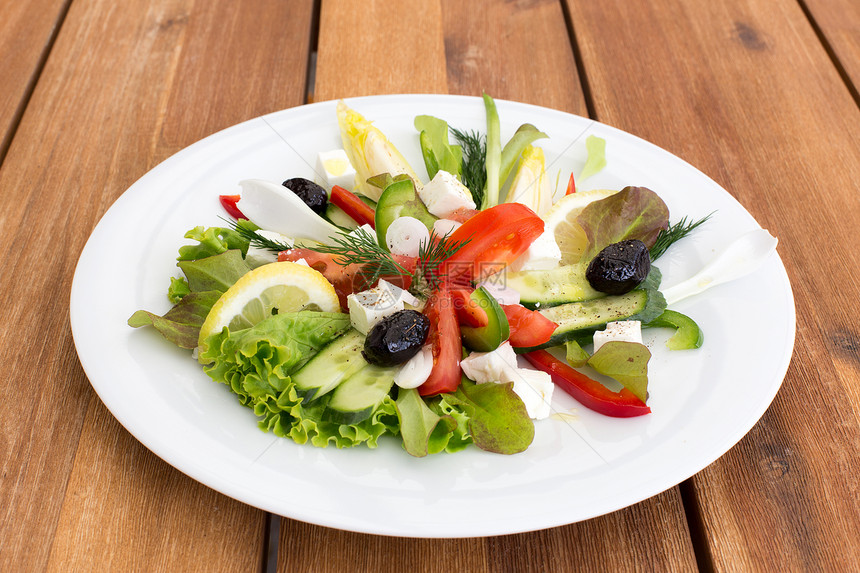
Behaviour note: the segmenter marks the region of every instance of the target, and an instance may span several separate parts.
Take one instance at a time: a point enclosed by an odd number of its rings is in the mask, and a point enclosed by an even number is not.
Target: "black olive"
[[[646,278],[651,268],[649,251],[647,247],[642,241],[634,239],[615,243],[606,247],[591,261],[586,270],[586,277],[591,286],[598,291],[614,295],[624,294],[634,289]]]
[[[324,188],[313,182],[304,178],[296,177],[285,181],[281,184],[290,190],[298,196],[309,207],[318,214],[322,215],[325,213],[327,205],[327,194]]]
[[[362,354],[368,362],[382,366],[391,366],[405,362],[417,354],[428,337],[430,322],[426,316],[416,310],[402,310],[383,319],[372,328],[367,336]]]

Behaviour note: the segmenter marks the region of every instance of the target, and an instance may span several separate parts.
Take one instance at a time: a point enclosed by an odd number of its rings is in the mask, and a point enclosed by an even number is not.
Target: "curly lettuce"
[[[287,437],[300,444],[309,442],[316,447],[325,447],[332,444],[339,448],[351,447],[362,444],[375,448],[381,435],[398,433],[397,415],[394,401],[387,396],[370,417],[356,424],[340,424],[331,420],[327,414],[328,396],[305,405],[290,377],[324,346],[351,328],[348,314],[302,311],[271,316],[249,329],[232,332],[226,328],[208,338],[208,348],[201,356],[201,362],[208,363],[203,369],[214,381],[228,385],[241,404],[251,408],[260,419],[258,423],[261,429],[281,437]]]

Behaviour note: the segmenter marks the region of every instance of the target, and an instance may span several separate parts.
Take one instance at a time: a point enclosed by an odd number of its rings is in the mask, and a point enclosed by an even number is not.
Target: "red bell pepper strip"
[[[330,198],[331,203],[340,208],[350,217],[360,225],[368,224],[375,228],[375,210],[365,203],[355,194],[335,184],[332,188]]]
[[[568,185],[566,190],[565,195],[569,195],[574,193],[576,192],[576,188],[573,174],[571,173]]]
[[[634,417],[651,413],[650,408],[626,388],[618,392],[613,392],[600,383],[577,371],[545,350],[535,350],[522,355],[536,368],[550,374],[554,382],[583,405],[599,413],[613,417]]]
[[[510,330],[509,341],[512,347],[530,347],[542,345],[549,341],[558,325],[538,312],[530,310],[519,304],[501,305],[507,318]]]
[[[430,321],[430,330],[427,341],[432,347],[433,367],[430,377],[418,388],[420,396],[430,396],[442,393],[450,393],[457,389],[462,379],[459,362],[462,355],[462,345],[460,331],[450,293],[449,285],[444,284],[428,299],[424,312]]]
[[[247,219],[247,217],[238,209],[237,204],[241,197],[240,195],[220,195],[219,200],[222,206],[229,215],[235,219]]]

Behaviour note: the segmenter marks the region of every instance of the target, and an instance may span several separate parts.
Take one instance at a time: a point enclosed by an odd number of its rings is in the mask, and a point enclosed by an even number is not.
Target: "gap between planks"
[[[54,26],[43,50],[39,57],[30,80],[25,88],[20,101],[11,121],[7,135],[0,142],[0,166],[2,166],[8,151],[20,125],[25,111],[28,106],[42,72],[65,20],[73,0],[66,0],[59,12]]]
[[[854,83],[826,35],[818,23],[808,6],[806,0],[797,0],[798,4],[808,21],[812,29],[825,51],[856,104],[860,108],[860,91]]]

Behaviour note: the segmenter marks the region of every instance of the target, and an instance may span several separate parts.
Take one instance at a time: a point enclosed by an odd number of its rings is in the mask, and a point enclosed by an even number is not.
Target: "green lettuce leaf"
[[[582,347],[578,341],[574,340],[569,340],[565,342],[566,356],[566,360],[573,368],[579,368],[585,365],[589,359],[589,355]]]
[[[175,304],[179,302],[183,297],[191,292],[190,287],[186,279],[184,278],[180,278],[170,277],[170,285],[168,289],[168,299]]]
[[[185,237],[199,242],[195,245],[186,245],[179,248],[179,256],[177,260],[182,261],[196,260],[219,254],[232,249],[237,249],[241,251],[243,256],[248,252],[249,241],[236,231],[228,228],[214,227],[205,228],[200,225],[186,232]]]
[[[578,216],[577,221],[585,232],[589,242],[588,246],[582,256],[582,260],[590,260],[606,246],[623,240],[636,239],[641,240],[648,247],[654,244],[660,231],[668,227],[669,213],[668,207],[658,195],[647,188],[628,186],[619,192],[600,200],[588,204]]]
[[[433,453],[443,450],[447,444],[447,440],[457,427],[457,421],[450,415],[440,415],[429,407],[424,401],[416,389],[400,389],[395,403],[399,420],[399,428],[404,447],[409,454],[418,457],[424,457],[429,453]],[[438,432],[436,428],[441,425]]]
[[[462,176],[462,164],[463,152],[461,146],[450,144],[448,134],[448,124],[443,120],[427,115],[419,115],[414,118],[414,127],[419,131],[421,148],[429,178],[433,178],[439,170],[443,170],[454,175],[460,180]]]
[[[640,343],[619,341],[610,341],[601,346],[587,361],[587,365],[593,368],[600,373],[612,377],[623,385],[645,403],[647,399],[648,371],[648,364],[651,354],[647,347]]]
[[[197,346],[199,331],[209,312],[222,293],[218,291],[206,291],[202,292],[193,292],[186,295],[172,308],[165,315],[160,316],[144,310],[138,310],[127,320],[130,327],[152,326],[169,341],[182,348],[192,349]]]
[[[484,450],[503,454],[512,454],[525,451],[534,439],[534,424],[527,414],[525,406],[522,401],[513,391],[513,384],[476,384],[465,379],[455,393],[446,396],[447,402],[461,407],[469,418],[469,433],[475,445]]]
[[[191,292],[197,292],[215,290],[224,292],[246,273],[250,271],[250,267],[245,263],[241,250],[233,249],[216,255],[195,260],[184,260],[177,263],[185,275]]]
[[[587,159],[582,171],[577,179],[580,182],[600,172],[607,164],[605,151],[606,145],[606,141],[602,138],[590,134],[586,139]]]

